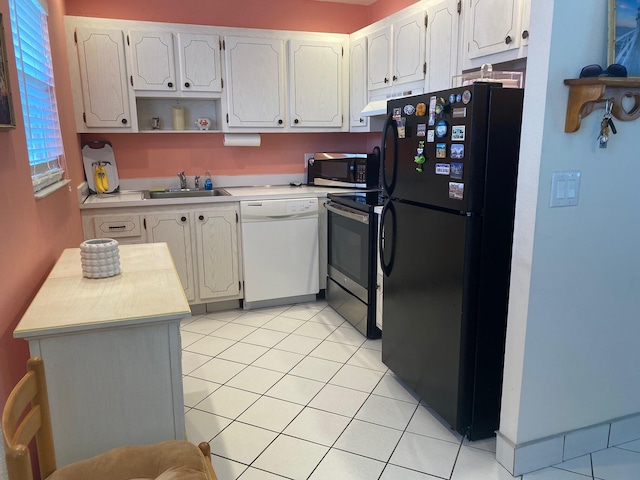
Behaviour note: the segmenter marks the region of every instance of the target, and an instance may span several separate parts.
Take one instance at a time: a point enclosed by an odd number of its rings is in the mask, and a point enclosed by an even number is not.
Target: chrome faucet
[[[186,189],[187,187],[187,180],[183,170],[182,172],[177,173],[178,176],[180,181],[180,188],[182,189]]]
[[[199,185],[200,176],[199,175],[195,175],[194,178],[194,187],[195,189],[199,189],[200,188]]]

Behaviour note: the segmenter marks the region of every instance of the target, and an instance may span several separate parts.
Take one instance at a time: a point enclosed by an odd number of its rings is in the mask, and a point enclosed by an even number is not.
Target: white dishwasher
[[[266,306],[315,300],[315,296],[319,290],[318,227],[318,203],[317,198],[252,201],[240,202],[244,283],[244,308],[249,309],[261,306]]]

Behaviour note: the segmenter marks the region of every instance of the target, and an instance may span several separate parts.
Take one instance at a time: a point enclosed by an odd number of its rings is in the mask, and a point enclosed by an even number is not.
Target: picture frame
[[[640,77],[640,58],[637,58],[632,55],[633,39],[638,37],[640,26],[640,0],[609,0],[608,9],[608,65],[617,64],[624,65],[627,69],[628,77]]]
[[[7,61],[5,36],[4,31],[3,16],[0,12],[0,130],[11,129],[15,128],[15,118],[13,108],[12,96],[9,77],[9,73]]]

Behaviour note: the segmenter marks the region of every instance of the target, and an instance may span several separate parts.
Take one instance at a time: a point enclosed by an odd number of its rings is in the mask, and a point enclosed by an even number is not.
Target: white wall
[[[598,109],[584,119],[578,133],[563,133],[569,88],[562,83],[565,78],[576,78],[583,66],[594,63],[607,67],[607,2],[602,0],[536,0],[532,2],[531,40],[527,71],[514,248],[500,432],[515,445],[602,422],[640,411],[640,349],[636,346],[640,335],[640,215],[638,211],[640,204],[640,119],[634,122],[615,121],[619,134],[612,136],[607,150],[598,149],[596,144],[603,109]],[[582,173],[579,205],[572,207],[549,208],[552,171],[576,170]]]

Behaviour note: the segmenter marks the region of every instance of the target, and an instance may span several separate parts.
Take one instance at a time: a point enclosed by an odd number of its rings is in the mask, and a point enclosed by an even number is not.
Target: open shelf
[[[591,78],[565,79],[564,84],[570,86],[565,125],[565,132],[575,132],[580,128],[581,120],[590,114],[600,104],[604,105],[607,99],[613,99],[612,116],[621,121],[631,121],[640,117],[640,78],[599,77]],[[623,107],[623,102],[632,104],[628,110]]]

